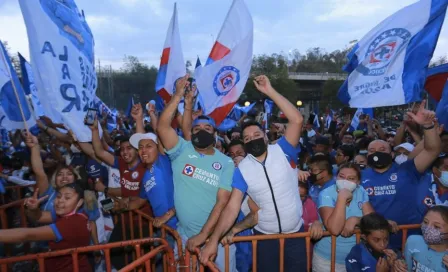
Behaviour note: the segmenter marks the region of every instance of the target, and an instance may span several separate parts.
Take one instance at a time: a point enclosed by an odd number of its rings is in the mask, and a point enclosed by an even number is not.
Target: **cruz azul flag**
[[[37,91],[31,66],[21,54],[19,54],[20,63],[21,71],[22,71],[23,87],[26,94],[29,95],[35,115],[36,116],[40,117],[45,115],[44,111],[43,111],[41,103],[38,97]]]
[[[263,120],[262,124],[265,130],[269,129],[268,128],[268,125],[269,119],[272,113],[273,105],[274,104],[272,100],[266,99],[265,98],[264,105],[264,113]]]
[[[196,70],[195,76],[197,85],[202,97],[205,108],[204,114],[208,115],[213,118],[218,126],[225,118],[235,105],[243,90],[248,79],[252,63],[253,41],[253,23],[251,15],[243,0],[234,0],[225,20],[205,66],[200,69]]]
[[[438,121],[440,125],[444,124],[444,130],[447,131],[448,129],[448,82],[445,82],[445,84],[440,102],[438,103],[436,111],[436,116]]]
[[[72,130],[80,142],[86,142],[91,141],[91,130],[86,126],[82,125],[88,109],[93,106],[97,84],[97,79],[94,64],[94,44],[93,35],[83,15],[78,9],[74,0],[59,1],[55,0],[19,0],[22,13],[27,29],[33,74],[38,91],[38,95],[45,113],[51,117],[56,122],[63,122]]]
[[[400,105],[420,100],[425,82],[428,65],[433,55],[445,16],[448,0],[422,0],[400,10],[383,21],[358,42],[348,56],[348,63],[343,69],[351,74],[339,90],[338,98],[344,103],[348,103],[353,108],[363,108]]]
[[[185,76],[186,71],[184,59],[181,45],[177,14],[177,8],[175,3],[173,14],[169,26],[163,50],[159,70],[156,81],[156,91],[165,103],[169,102],[173,93],[175,92],[175,81],[179,78]]]
[[[19,129],[25,129],[24,121],[26,121],[29,127],[36,125],[35,120],[27,101],[26,97],[16,73],[13,67],[3,44],[0,41],[0,128],[3,128],[9,131]]]

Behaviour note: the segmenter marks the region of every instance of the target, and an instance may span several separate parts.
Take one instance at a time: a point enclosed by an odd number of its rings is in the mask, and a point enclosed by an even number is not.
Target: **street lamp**
[[[247,101],[243,104],[247,107],[251,104],[249,101]]]
[[[301,100],[298,100],[296,104],[298,107],[301,107],[303,104]]]

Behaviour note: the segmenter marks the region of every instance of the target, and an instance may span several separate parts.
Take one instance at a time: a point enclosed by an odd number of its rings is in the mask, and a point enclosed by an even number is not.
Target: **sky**
[[[308,48],[320,47],[329,52],[347,47],[352,40],[359,39],[384,19],[399,9],[415,2],[414,0],[245,0],[254,20],[254,54],[287,53],[295,48],[304,54]],[[114,68],[121,68],[125,54],[138,57],[141,62],[158,67],[168,26],[173,10],[174,0],[76,0],[79,9],[83,9],[95,38],[95,49],[96,61],[100,60],[101,66],[110,64]],[[177,0],[180,34],[185,59],[195,63],[198,56],[205,62],[231,4],[232,0]],[[21,52],[25,57],[29,58],[26,30],[17,0],[0,0],[0,40],[8,42],[12,52]],[[446,18],[434,56],[448,56],[448,20]]]

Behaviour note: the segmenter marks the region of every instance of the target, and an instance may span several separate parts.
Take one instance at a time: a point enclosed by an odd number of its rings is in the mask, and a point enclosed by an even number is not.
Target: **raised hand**
[[[27,133],[24,133],[25,143],[26,144],[28,148],[32,149],[33,148],[39,144],[38,139],[30,133],[29,132],[25,132]]]
[[[175,85],[176,83],[176,92],[175,94],[180,96],[183,97],[185,96],[185,92],[188,85],[189,84],[190,84],[188,80],[189,76],[189,74],[184,75],[186,76],[180,78],[176,80]]]
[[[132,118],[136,121],[138,121],[143,119],[143,112],[142,107],[140,103],[136,103],[138,104],[133,105],[131,112],[131,114]]]
[[[254,82],[253,80],[255,86],[261,93],[266,94],[267,94],[273,90],[270,81],[268,77],[264,75],[260,75],[260,76],[255,77]]]
[[[38,194],[39,190],[40,189],[36,188],[32,197],[28,198],[25,199],[24,204],[29,210],[35,210],[39,209],[40,204],[44,201],[49,197],[49,195],[43,196],[45,197],[38,198]]]
[[[411,118],[414,122],[422,126],[430,126],[434,124],[435,117],[435,113],[436,112],[425,109],[426,101],[427,100],[423,100],[420,104],[416,112],[411,111],[407,112],[407,116]]]

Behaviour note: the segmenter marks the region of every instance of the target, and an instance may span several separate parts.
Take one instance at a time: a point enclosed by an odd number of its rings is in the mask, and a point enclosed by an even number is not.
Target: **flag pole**
[[[29,131],[28,124],[27,124],[23,110],[20,100],[15,84],[10,68],[6,60],[5,51],[2,47],[1,51],[2,59],[5,66],[6,67],[7,67],[8,74],[10,78],[12,84],[16,99],[18,103],[19,108],[24,124],[25,129],[28,133]]]

